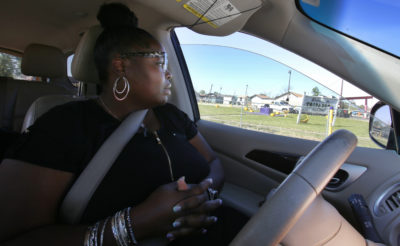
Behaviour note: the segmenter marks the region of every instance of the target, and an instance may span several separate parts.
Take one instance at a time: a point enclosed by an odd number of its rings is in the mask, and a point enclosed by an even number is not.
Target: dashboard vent
[[[385,201],[386,207],[387,205],[388,210],[392,212],[393,211],[400,207],[400,190],[397,190],[397,191],[391,194]]]
[[[386,214],[391,213],[395,211],[399,212],[400,210],[400,183],[397,183],[391,187],[386,190],[375,203],[374,208],[374,214],[377,216],[382,216]]]

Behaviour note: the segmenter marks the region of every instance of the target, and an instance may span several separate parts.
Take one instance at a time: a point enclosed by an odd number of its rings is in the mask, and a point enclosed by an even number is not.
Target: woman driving
[[[210,189],[220,190],[223,184],[223,170],[216,156],[187,115],[167,101],[171,91],[171,75],[167,69],[167,55],[159,42],[144,30],[137,28],[137,20],[133,12],[120,3],[104,4],[97,15],[104,30],[98,38],[94,50],[95,62],[102,85],[101,95],[95,99],[68,103],[55,107],[38,119],[8,152],[0,167],[0,242],[9,245],[134,245],[159,236],[174,245],[203,244],[201,238],[214,237],[207,245],[221,245],[220,236],[212,236],[212,227],[221,222],[214,211],[223,204],[221,199],[210,199]],[[140,128],[127,144],[92,196],[79,223],[75,225],[66,225],[58,216],[60,206],[67,192],[103,143],[130,113],[144,109],[149,109]]]

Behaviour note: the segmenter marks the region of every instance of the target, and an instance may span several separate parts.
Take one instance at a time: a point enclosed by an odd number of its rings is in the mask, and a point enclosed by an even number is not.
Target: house
[[[264,106],[266,104],[270,104],[273,99],[263,94],[256,94],[250,97],[251,105],[254,107],[260,108]]]
[[[237,96],[236,101],[236,103],[234,104],[239,105],[244,105],[249,102],[249,98],[248,96],[246,101],[246,96]]]
[[[237,99],[237,97],[235,96],[228,95],[224,95],[223,98],[223,104],[230,105],[236,105]]]
[[[289,91],[274,98],[274,101],[287,101],[289,105],[296,106],[300,106],[302,105],[303,95],[301,94]]]

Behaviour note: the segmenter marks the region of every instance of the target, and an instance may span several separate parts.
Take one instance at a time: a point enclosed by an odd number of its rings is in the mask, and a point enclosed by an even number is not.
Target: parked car
[[[275,111],[284,112],[294,113],[294,107],[290,106],[287,102],[283,101],[274,101],[268,106],[271,108]]]
[[[225,203],[253,217],[238,235],[232,245],[335,245],[376,245],[371,241],[380,241],[388,245],[400,245],[400,201],[398,197],[400,190],[400,94],[400,22],[399,17],[400,7],[397,1],[265,0],[240,1],[236,0],[197,1],[193,0],[131,0],[126,1],[138,16],[140,26],[152,33],[164,46],[168,54],[169,70],[173,76],[172,96],[169,100],[196,122],[199,130],[220,158],[226,174],[226,182],[221,196]],[[259,122],[256,114],[244,114],[238,105],[207,111],[209,105],[197,104],[195,91],[202,90],[208,91],[236,86],[229,94],[236,95],[248,95],[252,89],[267,88],[277,93],[291,85],[293,91],[301,84],[309,95],[315,87],[308,84],[310,80],[319,85],[327,81],[327,76],[340,82],[344,80],[385,103],[389,113],[371,113],[371,121],[378,115],[392,128],[383,134],[375,129],[370,135],[380,136],[377,145],[371,142],[368,122],[360,121],[347,125],[336,120],[334,130],[345,128],[357,135],[359,146],[353,147],[355,141],[351,133],[339,131],[324,143],[328,151],[314,150],[327,135],[324,128],[319,132],[312,118],[304,125],[294,123],[296,118],[265,117]],[[96,13],[103,0],[82,1],[74,0],[42,1],[18,0],[5,0],[0,2],[0,53],[15,57],[11,59],[14,64],[29,51],[32,44],[47,48],[62,56],[60,79],[68,78],[67,68],[74,54],[90,52],[90,47],[79,46],[83,35],[97,26]],[[48,53],[39,49],[30,61],[35,65],[31,71],[6,73],[4,64],[0,62],[0,106],[1,126],[18,131],[25,129],[37,118],[23,119],[33,101],[47,95],[59,95],[95,97],[99,93],[96,78],[90,75],[94,70],[88,68],[87,74],[71,74],[80,84],[78,92],[69,92],[52,83],[52,74],[45,74],[40,69],[52,67],[56,62],[44,63],[42,56]],[[360,194],[366,199],[361,208],[371,218],[357,217],[348,201],[351,194]],[[22,202],[15,220],[24,220],[24,215],[37,213]],[[218,45],[212,46],[196,41],[200,35],[213,45],[220,41],[233,52],[228,53]],[[254,60],[241,60],[244,50],[236,48],[245,42]],[[297,111],[289,105],[277,102],[269,106],[275,110]],[[289,67],[283,68],[264,59],[269,56],[275,61],[280,60]],[[373,226],[377,232],[374,237],[361,229],[366,225],[370,230]],[[42,113],[56,104],[43,101]],[[208,54],[197,46],[190,50],[192,43],[213,50]],[[217,72],[227,72],[224,76],[204,77]],[[35,230],[40,226],[31,225],[25,232]],[[249,129],[246,119],[258,127]],[[284,76],[274,76],[276,71],[283,71]],[[270,47],[280,49],[279,53],[271,52]],[[224,118],[215,119],[217,110]],[[300,127],[307,128],[306,134],[300,131]],[[39,237],[46,242],[47,234]],[[322,124],[326,124],[325,118],[321,117]],[[201,64],[194,60],[203,58]],[[10,240],[0,237],[0,242]]]

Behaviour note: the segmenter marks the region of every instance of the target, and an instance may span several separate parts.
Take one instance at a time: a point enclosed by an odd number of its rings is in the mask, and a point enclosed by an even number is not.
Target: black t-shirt
[[[119,126],[120,122],[107,113],[93,100],[68,103],[54,108],[37,120],[34,125],[30,127],[27,133],[23,134],[14,146],[7,154],[7,158],[17,159],[42,166],[74,173],[79,175],[106,139]],[[167,157],[161,146],[157,142],[153,134],[145,131],[138,131],[125,147],[99,186],[89,203],[82,218],[82,223],[89,223],[102,219],[127,206],[134,206],[142,201],[158,187],[171,181]],[[196,126],[184,113],[171,104],[166,104],[153,109],[161,125],[158,133],[162,142],[166,148],[171,159],[173,172],[175,179],[185,175],[187,183],[197,183],[204,179],[209,173],[209,165],[204,158],[188,141],[197,134]]]

